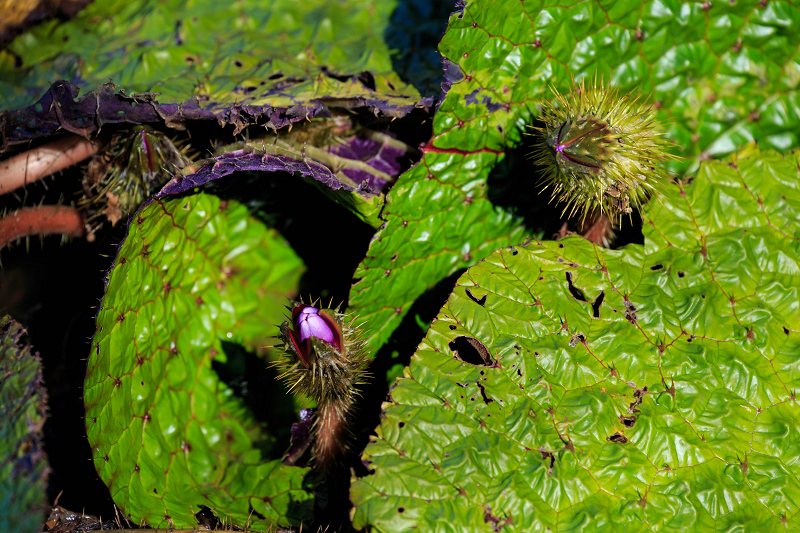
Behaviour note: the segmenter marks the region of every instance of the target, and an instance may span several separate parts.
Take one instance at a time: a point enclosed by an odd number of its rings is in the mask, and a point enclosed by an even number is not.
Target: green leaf
[[[267,460],[271,449],[289,444],[275,441],[275,429],[259,423],[232,387],[221,379],[218,365],[232,362],[232,342],[264,356],[282,319],[286,297],[294,294],[304,268],[300,260],[280,236],[250,216],[243,205],[205,194],[153,201],[133,217],[127,237],[108,277],[106,293],[99,311],[85,385],[86,425],[95,465],[117,505],[134,520],[156,527],[196,528],[195,514],[205,505],[227,523],[259,529],[280,525],[297,525],[312,518],[313,502],[307,469],[283,466],[279,460]],[[277,383],[252,383],[251,387],[277,389]]]
[[[0,523],[0,530],[23,533],[32,533],[41,531],[44,514],[47,505],[46,496],[48,469],[47,459],[42,447],[43,428],[47,409],[47,397],[42,379],[40,359],[22,339],[25,332],[20,324],[7,315],[0,318],[0,421]]]
[[[403,82],[393,70],[389,49],[383,38],[396,2],[365,0],[331,3],[325,0],[280,0],[267,3],[251,0],[185,2],[181,0],[106,0],[91,3],[69,22],[51,20],[18,37],[0,55],[0,109],[16,109],[33,104],[55,79],[66,79],[92,91],[110,79],[128,93],[159,92],[160,103],[180,103],[200,95],[199,105],[221,111],[235,105],[292,107],[320,97],[374,100],[376,91],[387,105],[413,105],[421,96],[414,87]],[[362,72],[370,72],[374,79],[374,88],[355,79]]]
[[[569,90],[570,78],[604,78],[624,92],[640,91],[659,107],[669,136],[676,144],[676,154],[686,158],[674,168],[681,173],[696,168],[699,162],[731,153],[735,147],[756,139],[764,146],[783,150],[800,146],[800,32],[795,31],[800,20],[800,9],[786,1],[685,3],[663,0],[639,4],[601,0],[561,3],[506,0],[497,2],[470,1],[461,13],[453,16],[438,50],[452,63],[445,78],[452,83],[434,118],[434,135],[419,163],[398,179],[384,207],[385,228],[376,237],[357,272],[349,307],[373,327],[371,343],[376,348],[384,344],[418,297],[446,277],[466,268],[501,246],[514,244],[536,233],[522,226],[522,219],[491,201],[486,180],[494,172],[500,181],[528,180],[533,190],[538,180],[532,165],[529,175],[510,175],[500,165],[508,151],[520,143],[522,126],[532,123],[538,101],[551,98],[550,84],[563,93]]]
[[[800,436],[796,392],[800,385],[800,174],[798,153],[786,157],[751,146],[727,161],[704,164],[689,185],[676,185],[644,214],[645,243],[614,251],[602,249],[579,237],[499,249],[463,275],[386,403],[377,436],[365,452],[376,474],[353,482],[354,525],[385,532],[410,530],[483,531],[718,531],[736,527],[758,532],[794,530],[800,526]],[[482,344],[492,361],[486,366],[477,355]]]

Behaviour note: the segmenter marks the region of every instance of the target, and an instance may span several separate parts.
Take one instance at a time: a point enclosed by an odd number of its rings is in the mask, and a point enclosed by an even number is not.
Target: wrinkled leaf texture
[[[43,449],[43,427],[46,419],[47,405],[47,396],[42,377],[41,360],[24,338],[25,330],[21,325],[8,315],[0,317],[0,421],[0,523],[0,530],[24,533],[35,533],[41,531],[42,521],[47,505],[46,499],[47,479],[49,471],[47,459]]]
[[[502,0],[493,2],[470,1],[462,11],[453,15],[438,49],[448,62],[446,78],[451,85],[434,118],[434,134],[419,164],[400,177],[388,196],[383,215],[386,221],[356,273],[349,307],[370,324],[374,349],[384,345],[416,299],[443,279],[475,263],[499,247],[515,244],[534,234],[517,215],[489,200],[487,179],[511,149],[520,143],[522,130],[537,114],[536,103],[552,96],[549,85],[565,93],[574,78],[604,79],[625,92],[638,91],[656,106],[683,162],[674,167],[678,174],[695,170],[699,161],[731,154],[738,145],[757,139],[763,146],[784,150],[799,146],[800,118],[800,31],[800,9],[785,1],[687,2],[664,0],[645,2],[590,0],[562,2]],[[501,176],[504,180],[527,179],[536,188],[536,171],[532,166],[529,176]]]
[[[95,90],[110,79],[128,94],[156,92],[161,103],[181,103],[200,95],[202,107],[220,112],[234,105],[292,107],[320,97],[373,99],[376,91],[386,97],[387,104],[413,104],[419,97],[418,91],[393,72],[388,46],[384,43],[384,33],[395,3],[366,0],[350,0],[346,6],[321,0],[260,2],[256,0],[236,0],[229,2],[197,2],[141,0],[115,0],[91,3],[67,23],[52,19],[16,38],[0,56],[0,109],[17,109],[33,104],[56,79],[68,80],[84,90]],[[375,82],[371,89],[354,77],[368,71]]]
[[[109,273],[105,295],[100,306],[85,385],[86,427],[95,465],[118,507],[133,520],[155,527],[196,528],[195,514],[205,505],[226,522],[261,530],[277,524],[289,526],[313,519],[313,501],[307,469],[283,466],[279,460],[266,460],[265,453],[271,447],[285,445],[275,442],[267,427],[259,423],[231,386],[223,381],[212,363],[225,363],[228,357],[222,342],[235,343],[259,354],[267,365],[267,347],[274,344],[274,325],[282,322],[286,297],[295,295],[304,264],[282,237],[248,214],[246,206],[202,193],[185,198],[155,199],[133,217],[127,237]]]
[[[378,434],[364,452],[376,474],[356,481],[352,488],[355,527],[371,524],[376,531],[673,531],[794,531],[800,528],[800,427],[800,408],[795,395],[800,383],[800,177],[798,153],[786,156],[750,147],[729,160],[704,164],[691,183],[671,187],[667,198],[644,213],[645,243],[614,251],[603,249],[579,237],[501,248],[462,275],[386,404]],[[491,355],[490,365],[467,357],[461,338],[476,339]]]

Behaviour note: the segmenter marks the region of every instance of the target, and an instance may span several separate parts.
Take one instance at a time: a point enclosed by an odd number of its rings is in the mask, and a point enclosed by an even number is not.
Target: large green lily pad
[[[535,118],[537,102],[551,97],[550,84],[563,93],[569,90],[572,78],[601,78],[625,91],[641,91],[651,104],[659,106],[668,136],[676,143],[675,153],[685,159],[674,167],[676,174],[692,170],[702,161],[732,153],[736,146],[755,139],[767,147],[785,150],[800,145],[800,32],[800,9],[788,2],[683,2],[667,0],[639,3],[593,0],[562,2],[504,0],[469,2],[462,12],[452,16],[439,50],[448,61],[445,81],[451,85],[434,118],[434,134],[419,164],[400,177],[387,198],[384,228],[376,237],[358,270],[350,301],[351,307],[373,327],[371,342],[375,348],[384,345],[417,298],[440,281],[483,258],[498,247],[518,243],[525,235],[537,236],[535,228],[526,228],[514,211],[491,202],[487,181],[493,172],[497,181],[528,180],[533,190],[538,178],[532,165],[528,174],[509,175],[500,165],[507,152],[519,144],[521,128]]]
[[[289,245],[276,233],[249,215],[246,206],[203,193],[187,197],[153,200],[132,218],[128,235],[108,276],[106,292],[100,307],[85,384],[86,426],[95,465],[118,507],[134,521],[157,527],[193,528],[197,523],[194,516],[204,505],[223,521],[256,530],[282,525],[299,525],[313,519],[313,496],[307,469],[284,466],[279,459],[267,460],[290,443],[275,442],[274,429],[259,422],[230,384],[222,379],[218,365],[229,361],[230,344],[238,344],[265,358],[283,314],[286,297],[294,296],[304,266]],[[275,380],[269,383],[250,383],[250,387],[273,389],[281,387]]]
[[[70,21],[49,20],[21,35],[0,52],[0,118],[1,150],[67,130],[87,137],[105,124],[129,123],[165,123],[168,127],[183,128],[196,120],[214,120],[222,126],[232,123],[235,135],[248,126],[257,125],[274,130],[313,117],[331,117],[331,108],[368,108],[378,115],[401,117],[417,107],[431,107],[434,98],[430,92],[423,98],[417,89],[394,71],[394,63],[402,66],[404,59],[391,51],[386,39],[393,34],[390,23],[397,1],[353,0],[342,2],[280,0],[267,3],[251,0],[185,2],[180,0],[105,0],[91,3]]]
[[[180,103],[200,94],[204,107],[221,108],[232,105],[289,107],[322,97],[372,99],[376,92],[396,97],[396,103],[413,104],[419,93],[393,72],[389,50],[383,35],[396,2],[352,0],[345,5],[318,0],[299,2],[284,0],[267,3],[251,0],[187,2],[176,0],[113,0],[92,3],[66,23],[52,19],[16,38],[0,56],[2,109],[16,109],[33,104],[54,80],[65,79],[87,90],[94,90],[110,79],[129,94],[159,91],[158,101]],[[365,84],[354,77],[368,71],[375,81]]]
[[[355,527],[371,524],[375,531],[627,531],[786,531],[800,528],[800,429],[796,392],[800,385],[800,157],[750,148],[725,161],[704,164],[690,183],[672,187],[667,199],[645,211],[645,243],[610,252],[578,237],[503,248],[464,273],[385,405],[378,434],[365,453],[376,473],[353,483]]]

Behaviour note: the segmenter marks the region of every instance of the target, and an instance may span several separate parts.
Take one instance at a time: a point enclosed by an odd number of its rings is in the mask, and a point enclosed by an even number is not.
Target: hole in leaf
[[[266,517],[254,509],[251,504],[251,506],[249,506],[249,516],[251,516],[259,519],[260,520],[264,520],[267,518]]]
[[[485,387],[482,383],[478,382],[476,384],[480,390],[484,403],[488,405],[490,403],[494,401],[494,400],[487,395]]]
[[[463,362],[476,366],[494,366],[494,362],[488,350],[483,343],[473,337],[459,336],[448,344],[456,357]]]
[[[585,335],[581,334],[576,334],[578,335],[573,335],[569,342],[569,346],[571,347],[575,347],[579,343],[585,344],[586,339]]]
[[[554,466],[556,461],[555,455],[552,453],[543,449],[539,449],[543,460],[549,460],[548,475],[552,475]]]
[[[607,436],[607,441],[613,442],[615,443],[624,444],[628,442],[628,441],[627,437],[626,437],[619,432],[615,432],[614,434],[608,437]]]
[[[484,306],[486,302],[487,298],[487,294],[485,294],[479,299],[475,297],[469,289],[466,289],[466,293],[469,298],[473,301],[479,305]]]
[[[636,416],[619,416],[620,420],[622,424],[629,428],[634,426],[636,421]]]
[[[373,91],[377,90],[376,89],[376,83],[374,77],[372,73],[368,71],[362,71],[358,76],[358,80],[367,88]]]
[[[499,517],[495,516],[491,511],[490,507],[486,506],[484,509],[484,523],[491,525],[492,530],[496,532],[502,530],[504,524]]]
[[[661,264],[657,264],[650,267],[651,272],[652,271],[657,271],[663,268],[663,265]]]
[[[195,515],[199,529],[205,529],[214,530],[221,527],[224,527],[220,520],[213,512],[210,508],[204,505],[200,505],[200,510]]]
[[[571,295],[578,301],[587,302],[587,300],[583,292],[579,289],[574,286],[572,280],[573,277],[571,272],[567,271],[566,274],[566,279],[568,283],[568,288]]]
[[[636,413],[640,412],[638,409],[642,402],[645,394],[648,389],[646,386],[642,389],[637,389],[634,393],[635,401],[630,404],[628,411],[628,413]]]
[[[604,291],[601,291],[600,293],[592,304],[593,314],[593,318],[600,318],[600,306],[602,305],[604,298]]]
[[[630,323],[635,324],[637,319],[636,311],[636,307],[628,300],[626,295],[624,302],[626,309],[625,313],[625,317]]]

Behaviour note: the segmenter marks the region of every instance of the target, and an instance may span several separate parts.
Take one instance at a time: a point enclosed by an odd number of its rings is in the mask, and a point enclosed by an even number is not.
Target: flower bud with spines
[[[102,214],[114,225],[136,211],[142,203],[156,193],[190,161],[187,148],[180,143],[175,143],[165,134],[146,126],[137,126],[113,136],[108,149],[91,161],[84,177],[84,186],[87,196],[81,203],[89,209],[90,213],[86,220],[96,227],[94,220]]]
[[[577,212],[582,220],[599,212],[606,215],[616,226],[623,215],[628,215],[659,193],[662,184],[669,179],[668,161],[678,159],[668,151],[673,144],[665,138],[655,107],[644,104],[639,97],[631,94],[620,95],[618,89],[606,86],[595,78],[594,83],[576,82],[568,94],[562,95],[554,87],[555,102],[543,101],[540,118],[546,124],[537,131],[537,145],[531,154],[532,159],[543,168],[542,190],[550,189],[552,199],[565,204],[564,212],[572,216]]]
[[[355,398],[358,394],[358,385],[363,384],[368,376],[366,371],[369,361],[364,340],[355,319],[334,309],[323,309],[295,301],[291,309],[291,321],[284,322],[280,328],[280,338],[284,344],[284,352],[278,364],[283,372],[280,377],[292,391],[300,392],[317,402],[317,412],[313,432],[315,441],[312,449],[315,468],[328,470],[346,454],[349,435],[349,424]]]

